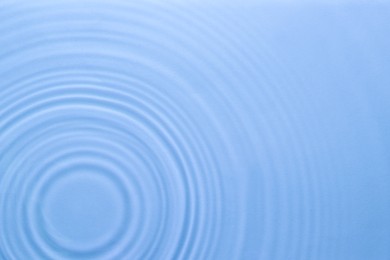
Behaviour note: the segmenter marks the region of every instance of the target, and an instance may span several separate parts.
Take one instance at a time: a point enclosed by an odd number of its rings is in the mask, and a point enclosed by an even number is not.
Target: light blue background
[[[0,259],[149,259],[382,260],[390,259],[390,6],[386,1],[276,1],[106,1],[0,1]]]

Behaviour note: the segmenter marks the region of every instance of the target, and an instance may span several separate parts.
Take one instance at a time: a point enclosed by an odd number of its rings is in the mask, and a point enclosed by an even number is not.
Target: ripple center
[[[50,237],[60,245],[77,250],[90,250],[99,247],[113,237],[122,223],[123,211],[123,202],[120,193],[114,183],[107,178],[98,173],[87,170],[76,170],[61,177],[54,180],[50,185],[44,199],[42,211],[45,222],[45,229]]]

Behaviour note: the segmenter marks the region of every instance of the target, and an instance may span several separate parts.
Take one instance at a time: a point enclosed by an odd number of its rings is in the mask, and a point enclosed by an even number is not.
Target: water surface
[[[186,259],[345,260],[390,259],[390,102],[390,5],[384,2],[363,2],[243,1],[38,1],[1,1],[0,10],[0,259]]]

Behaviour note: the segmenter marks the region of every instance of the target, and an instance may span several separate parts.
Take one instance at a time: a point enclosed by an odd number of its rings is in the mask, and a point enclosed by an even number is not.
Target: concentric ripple
[[[188,187],[187,175],[201,166],[191,165],[193,154],[185,155],[186,147],[178,149],[181,137],[177,129],[170,131],[165,118],[154,114],[150,104],[143,104],[130,95],[120,91],[98,86],[89,86],[81,80],[73,87],[71,83],[51,82],[46,78],[47,83],[56,87],[45,87],[45,91],[35,93],[20,102],[30,105],[16,109],[12,107],[4,113],[4,139],[13,141],[6,145],[11,158],[18,154],[18,161],[4,158],[9,164],[9,172],[17,172],[22,180],[14,176],[9,181],[4,183],[4,189],[18,191],[23,205],[7,212],[25,219],[24,226],[14,228],[24,234],[29,246],[36,250],[42,258],[58,258],[58,252],[73,257],[102,257],[116,258],[128,255],[141,257],[145,254],[153,254],[155,248],[163,245],[163,237],[172,236],[171,240],[182,241],[186,229],[190,228],[187,223],[191,205],[190,201],[192,189]],[[54,213],[47,212],[47,201],[60,200],[49,195],[54,188],[57,193],[62,189],[69,190],[70,194],[62,194],[62,201],[54,209]],[[96,228],[100,229],[105,226],[114,233],[110,236],[103,232],[103,236],[100,240]],[[103,187],[102,191],[98,184],[89,183],[97,181],[104,184],[103,177],[107,179],[106,183],[112,182],[111,188]],[[104,209],[104,201],[110,196],[117,196],[115,200],[105,202],[109,207]],[[54,235],[52,229],[65,231]],[[68,181],[73,177],[73,184],[61,184]],[[133,218],[139,221],[128,227]],[[53,221],[65,226],[56,228]],[[92,190],[85,194],[88,184]],[[115,214],[105,217],[106,211]],[[61,214],[61,217],[55,216],[51,219],[52,214]],[[158,242],[150,239],[151,233]],[[119,190],[121,195],[115,195],[115,190]],[[164,234],[163,230],[169,228],[168,234]],[[175,254],[178,249],[174,248],[171,254]],[[18,136],[18,140],[13,140],[12,136]],[[87,237],[78,241],[76,237]],[[5,207],[12,201],[6,200]],[[29,125],[24,129],[19,125]],[[6,222],[7,228],[12,226]],[[197,149],[194,145],[191,150]],[[88,212],[82,213],[85,208]]]
[[[274,5],[260,1],[125,1],[117,0],[47,1],[0,1],[0,260],[39,259],[208,259],[213,260],[246,259],[325,259],[389,259],[390,232],[386,216],[389,211],[383,198],[389,195],[387,123],[388,115],[373,117],[375,111],[384,111],[389,106],[376,101],[390,93],[378,86],[374,95],[365,87],[386,85],[375,77],[388,63],[374,41],[362,40],[361,35],[370,35],[384,46],[388,44],[379,34],[384,22],[368,15],[361,32],[348,23],[361,19],[363,12],[348,11],[335,4],[315,6],[280,3]],[[363,53],[365,44],[374,50]]]

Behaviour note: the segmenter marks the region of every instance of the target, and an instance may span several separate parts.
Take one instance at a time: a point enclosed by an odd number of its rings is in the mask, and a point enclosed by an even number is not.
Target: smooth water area
[[[385,260],[390,258],[390,3],[353,1],[277,1],[92,1],[19,1],[0,1],[0,259],[110,259],[311,260]]]

